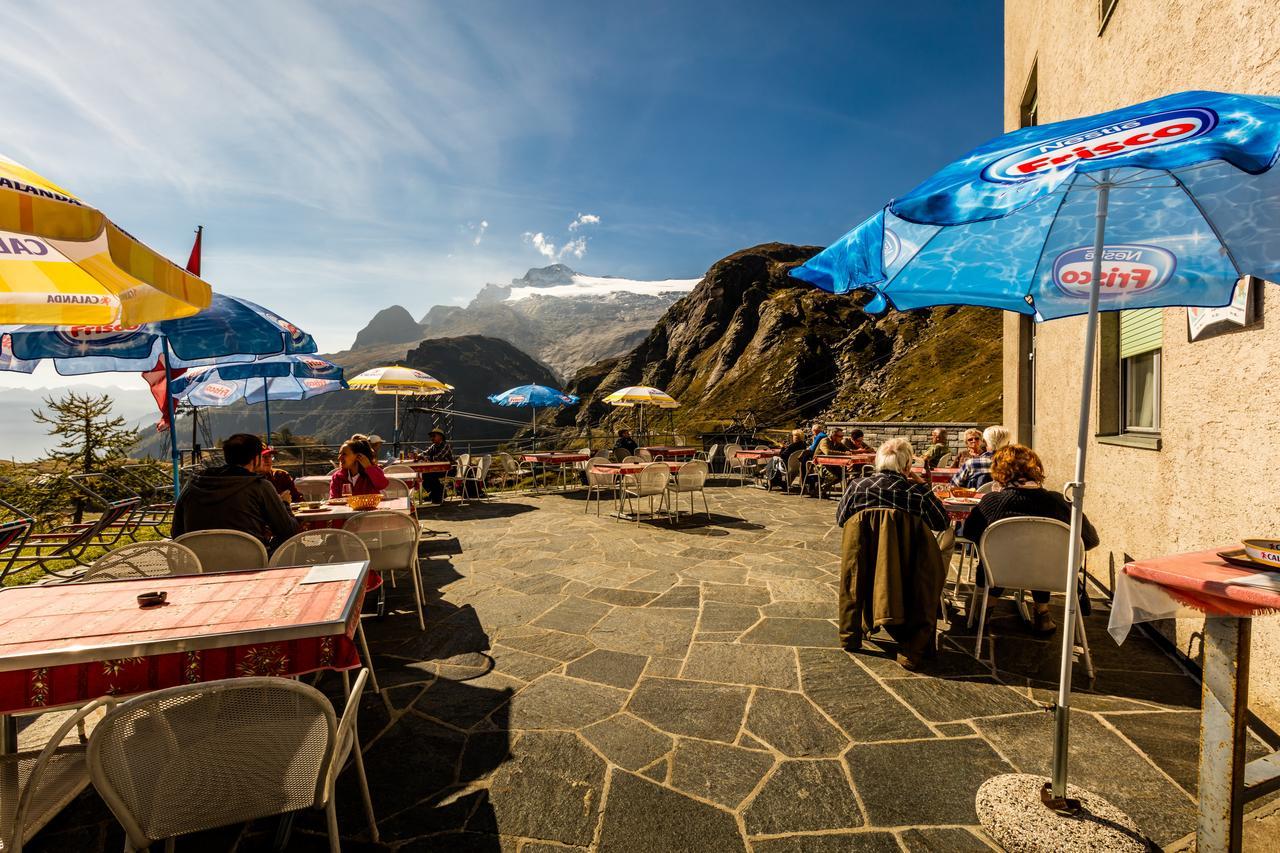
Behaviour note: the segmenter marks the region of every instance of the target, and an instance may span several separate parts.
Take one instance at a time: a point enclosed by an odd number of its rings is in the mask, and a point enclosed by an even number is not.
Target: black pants
[[[444,490],[443,475],[436,473],[427,473],[422,475],[423,485],[428,494],[429,500],[434,503],[439,503],[443,501],[444,495]]]

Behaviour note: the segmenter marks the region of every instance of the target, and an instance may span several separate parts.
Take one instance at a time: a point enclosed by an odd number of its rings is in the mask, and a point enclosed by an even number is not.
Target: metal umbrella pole
[[[168,419],[172,468],[172,475],[175,501],[180,492],[180,458],[176,433],[173,399],[171,391],[172,373],[170,366],[172,356],[169,346],[168,337],[163,337],[163,349],[165,372],[165,401],[166,415]]]
[[[266,443],[270,446],[272,433],[271,426],[269,400],[269,393],[268,378],[264,376],[263,380],[265,425],[266,429]]]
[[[1085,333],[1083,370],[1074,478],[1064,489],[1064,495],[1071,504],[1070,539],[1068,553],[1067,582],[1058,696],[1054,711],[1055,729],[1052,781],[1052,807],[1078,809],[1079,803],[1069,803],[1067,798],[1070,710],[1074,640],[1078,605],[1077,594],[1078,571],[1082,558],[1082,534],[1084,514],[1085,470],[1088,443],[1089,413],[1092,396],[1099,308],[1100,282],[1111,181],[1109,172],[1103,171],[1097,189],[1096,220],[1091,271],[1089,302]]]

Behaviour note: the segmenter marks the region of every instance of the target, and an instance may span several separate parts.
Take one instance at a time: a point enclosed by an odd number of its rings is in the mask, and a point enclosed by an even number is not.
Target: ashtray
[[[164,591],[141,593],[137,597],[138,607],[145,609],[152,608],[164,605],[167,600],[167,592]]]

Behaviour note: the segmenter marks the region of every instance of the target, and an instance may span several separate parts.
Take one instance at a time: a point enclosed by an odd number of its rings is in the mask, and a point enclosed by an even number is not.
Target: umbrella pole
[[[1070,710],[1074,638],[1078,605],[1077,593],[1078,569],[1083,557],[1081,540],[1084,514],[1085,470],[1096,352],[1100,283],[1110,185],[1109,172],[1103,172],[1098,188],[1089,303],[1085,333],[1084,358],[1074,480],[1065,487],[1064,494],[1071,503],[1071,514],[1066,593],[1058,694],[1055,710],[1055,730],[1052,781],[1052,795],[1056,800],[1065,801],[1067,794]]]
[[[180,492],[180,458],[176,433],[176,425],[173,401],[171,390],[172,372],[170,367],[171,353],[167,337],[163,337],[163,351],[166,375],[165,392],[165,399],[166,413],[168,418],[174,494],[175,501]]]
[[[394,396],[394,406],[393,441],[393,448],[396,458],[400,458],[399,422],[398,413],[398,403],[399,395],[397,392]]]
[[[269,393],[268,378],[263,376],[264,394],[264,407],[266,434],[266,444],[271,445],[271,425],[269,401]]]
[[[537,451],[536,441],[537,443],[536,420],[536,407],[531,405],[532,421],[532,442],[533,450]]]

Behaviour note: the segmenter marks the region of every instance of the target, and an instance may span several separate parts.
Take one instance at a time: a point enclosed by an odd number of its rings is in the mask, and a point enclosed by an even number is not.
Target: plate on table
[[[1226,562],[1235,566],[1254,570],[1273,571],[1280,569],[1271,569],[1266,565],[1255,561],[1248,557],[1246,552],[1243,548],[1240,548],[1217,552],[1217,555]]]
[[[329,509],[327,506],[320,506],[316,507],[300,507],[295,510],[295,514],[307,514],[325,512]]]

